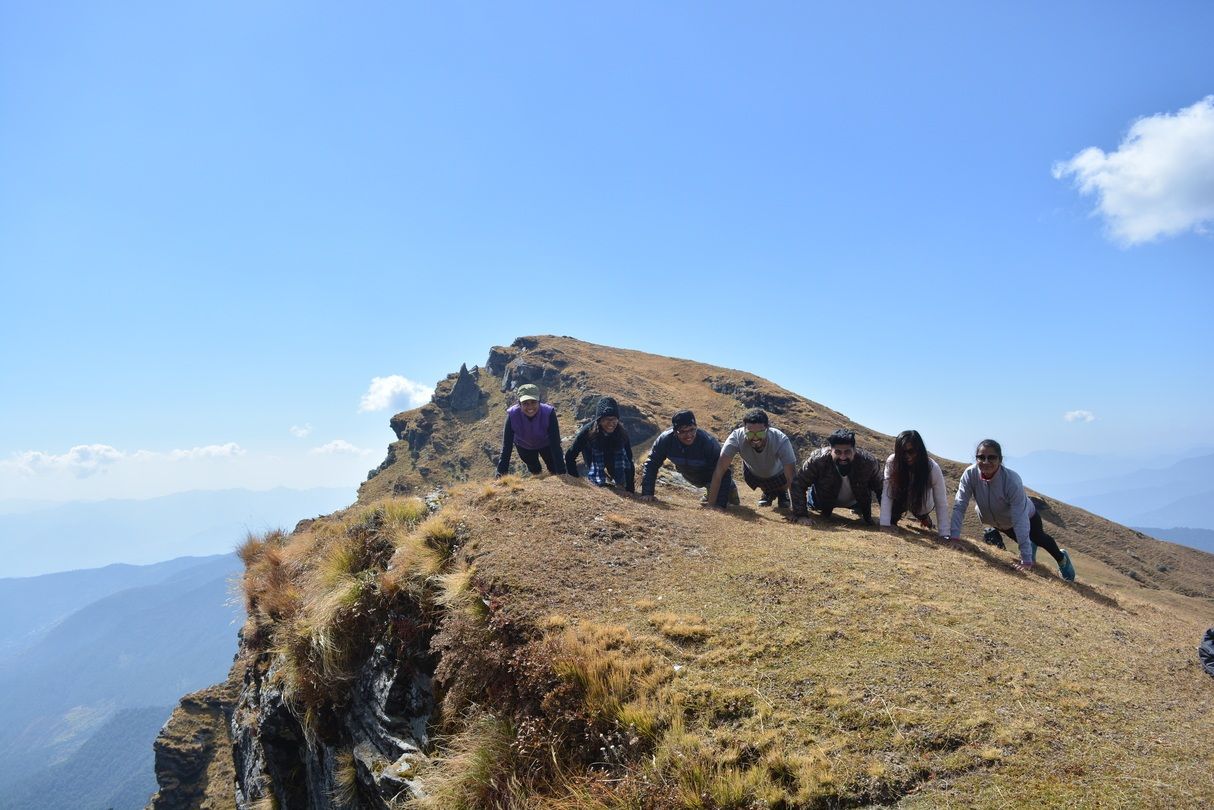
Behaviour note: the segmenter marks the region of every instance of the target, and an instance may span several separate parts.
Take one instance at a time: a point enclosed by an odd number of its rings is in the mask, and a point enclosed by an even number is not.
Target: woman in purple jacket
[[[508,408],[504,428],[504,438],[496,475],[500,476],[509,472],[512,450],[517,448],[519,457],[532,474],[539,474],[542,469],[540,464],[541,458],[551,474],[565,474],[566,468],[561,448],[559,425],[555,408],[549,404],[540,402],[538,385],[526,384],[519,387],[517,391],[519,403]]]

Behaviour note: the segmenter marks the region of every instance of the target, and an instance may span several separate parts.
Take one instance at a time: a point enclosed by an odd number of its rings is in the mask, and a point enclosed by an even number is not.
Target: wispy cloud
[[[372,450],[360,448],[342,439],[337,439],[312,449],[308,453],[315,455],[368,455],[372,453]]]
[[[1128,246],[1190,231],[1204,233],[1214,220],[1214,94],[1174,114],[1158,114],[1136,120],[1117,150],[1108,154],[1094,145],[1052,166],[1055,179],[1071,178],[1082,195],[1097,195],[1097,209],[1115,242]]]
[[[1091,411],[1079,409],[1066,412],[1063,416],[1064,420],[1068,422],[1080,422],[1089,423],[1095,421],[1096,417]]]
[[[370,412],[388,409],[401,410],[419,406],[426,403],[434,393],[434,389],[412,381],[400,375],[373,378],[367,391],[361,398],[359,412]]]
[[[4,464],[30,474],[55,471],[66,471],[83,478],[94,474],[126,458],[126,454],[112,446],[101,444],[76,445],[63,454],[55,454],[42,451],[26,451],[16,454]]]
[[[304,426],[298,426],[294,425],[289,428],[290,433],[297,438],[305,438],[311,434],[313,429],[311,423],[306,423]]]
[[[223,444],[173,450],[166,452],[143,450],[128,452],[103,444],[77,445],[60,455],[36,450],[20,452],[0,464],[28,474],[37,474],[51,472],[67,472],[79,478],[89,477],[124,461],[144,462],[161,460],[184,461],[212,458],[228,458],[243,455],[246,451],[234,441]]]

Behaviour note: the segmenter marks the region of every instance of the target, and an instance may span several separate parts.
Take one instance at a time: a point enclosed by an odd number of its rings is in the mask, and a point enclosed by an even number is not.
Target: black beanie
[[[672,427],[676,429],[688,426],[695,426],[696,422],[694,414],[691,410],[683,410],[674,414],[672,418]]]
[[[828,442],[830,446],[845,444],[850,445],[854,447],[856,443],[854,431],[842,428],[833,432],[828,438]]]
[[[619,410],[616,400],[610,397],[601,397],[597,404],[595,417],[596,421],[604,417],[619,417]]]

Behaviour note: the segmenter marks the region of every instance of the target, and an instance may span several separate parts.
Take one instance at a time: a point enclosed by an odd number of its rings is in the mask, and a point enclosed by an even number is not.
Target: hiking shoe
[[[786,493],[781,493],[778,497],[777,504],[777,508],[788,510],[791,506],[790,496]]]
[[[1063,548],[1062,553],[1063,559],[1059,566],[1060,573],[1063,579],[1069,582],[1073,582],[1077,576],[1072,562],[1067,551]]]
[[[769,507],[771,504],[771,500],[764,494],[758,501],[758,506],[763,507]]]

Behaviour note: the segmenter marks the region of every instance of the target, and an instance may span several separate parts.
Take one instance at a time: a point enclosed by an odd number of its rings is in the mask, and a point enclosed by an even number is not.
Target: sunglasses
[[[976,460],[983,462],[991,462],[999,460],[1000,456],[992,454],[988,455],[982,454],[976,454],[975,456]]]
[[[767,430],[766,429],[758,431],[745,431],[746,438],[749,440],[757,440],[762,439],[765,437]]]
[[[675,433],[679,435],[688,435],[693,434],[697,431],[697,427],[694,425],[689,426],[681,427],[675,430]]]

